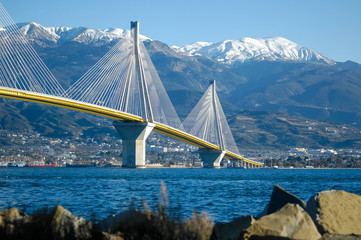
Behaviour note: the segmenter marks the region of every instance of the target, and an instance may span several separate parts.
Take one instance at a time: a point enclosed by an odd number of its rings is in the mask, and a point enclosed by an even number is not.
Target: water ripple
[[[299,169],[288,170],[272,169],[143,169],[114,169],[92,168],[82,169],[60,168],[31,168],[15,169],[5,168],[0,170],[0,209],[15,206],[29,213],[47,206],[51,207],[60,204],[74,213],[88,219],[100,219],[129,208],[131,204],[135,206],[142,207],[142,201],[146,199],[150,207],[155,209],[159,201],[160,195],[160,182],[164,181],[168,191],[171,212],[176,216],[190,217],[194,209],[201,211],[207,211],[215,221],[228,221],[241,215],[256,214],[263,210],[269,199],[274,185],[277,184],[306,201],[313,195],[320,191],[327,189],[342,189],[360,195],[361,170],[327,170],[311,169],[307,170]]]

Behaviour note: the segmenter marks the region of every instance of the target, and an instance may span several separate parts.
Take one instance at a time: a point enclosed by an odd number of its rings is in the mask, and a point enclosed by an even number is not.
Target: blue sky
[[[199,41],[215,42],[230,39],[239,39],[245,37],[259,38],[280,36],[312,49],[324,55],[337,61],[353,60],[361,64],[361,0],[221,0],[184,0],[180,1],[176,0],[0,0],[15,22],[27,22],[34,21],[46,26],[83,26],[101,29],[112,27],[128,29],[131,20],[139,20],[141,34],[168,44],[180,46]]]

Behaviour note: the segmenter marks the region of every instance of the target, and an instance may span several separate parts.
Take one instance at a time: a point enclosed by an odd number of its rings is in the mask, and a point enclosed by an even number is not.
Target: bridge
[[[139,39],[139,22],[131,22],[131,31],[77,81],[69,89],[64,90],[17,27],[0,3],[0,97],[15,99],[60,107],[88,113],[112,119],[113,123],[123,141],[123,167],[135,168],[145,166],[145,149],[146,139],[153,130],[160,133],[199,147],[199,154],[206,167],[219,167],[223,158],[240,161],[244,167],[261,167],[262,163],[244,158],[239,153],[226,119],[216,92],[216,84],[213,80],[202,98],[182,124],[179,119],[144,45]]]

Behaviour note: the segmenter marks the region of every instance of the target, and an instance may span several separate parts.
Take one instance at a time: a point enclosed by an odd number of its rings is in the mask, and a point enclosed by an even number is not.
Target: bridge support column
[[[233,160],[234,166],[233,167],[237,168],[241,167],[240,166],[239,160],[235,159],[237,160]]]
[[[206,168],[220,168],[220,164],[223,159],[224,155],[225,155],[226,151],[219,151],[205,150],[201,149],[203,150],[199,150],[200,157],[203,163],[203,167]]]
[[[113,123],[118,133],[122,139],[123,145],[123,153],[122,151],[123,159],[123,163],[122,167],[131,168],[145,168],[146,148],[146,140],[149,135],[155,126],[155,123],[143,122],[128,122],[114,121]]]

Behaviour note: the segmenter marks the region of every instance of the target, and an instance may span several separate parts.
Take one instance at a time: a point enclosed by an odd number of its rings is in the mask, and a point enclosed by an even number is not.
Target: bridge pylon
[[[224,139],[222,129],[217,103],[216,86],[216,82],[217,81],[214,80],[210,81],[210,87],[211,105],[214,116],[212,116],[214,120],[215,133],[217,141],[219,148],[219,150],[200,149],[198,152],[203,163],[203,167],[206,168],[220,168],[221,166],[221,162],[226,154],[225,147]]]
[[[114,122],[114,125],[124,141],[123,148],[123,153],[124,167],[135,167],[145,165],[145,154],[131,154],[135,148],[140,152],[144,152],[142,147],[138,149],[140,145],[144,145],[149,133],[155,128],[152,123],[156,123],[156,126],[163,125],[168,127],[162,129],[161,133],[167,132],[171,129],[176,130],[181,124],[180,120],[155,68],[139,33],[139,21],[131,22],[130,31],[121,39],[92,67],[75,83],[64,93],[66,97],[76,101],[90,104],[95,107],[103,108],[105,112],[116,111],[116,117],[112,119],[131,123],[123,124],[119,122]],[[128,129],[134,128],[133,132]],[[125,118],[121,116],[130,116]]]
[[[222,128],[217,101],[216,86],[216,82],[217,81],[214,80],[210,81],[211,99],[211,105],[213,109],[214,126],[216,130],[215,133],[216,133],[216,137],[219,148],[219,150],[200,149],[198,152],[203,163],[203,167],[208,168],[220,168],[221,166],[220,164],[224,157],[226,153],[225,148],[224,138]]]
[[[216,81],[212,80],[207,90],[189,115],[183,123],[183,127],[193,135],[205,140],[217,146],[217,148],[200,148],[199,154],[205,168],[218,168],[221,166],[221,162],[227,153],[227,151],[238,154],[238,149],[236,145],[218,97],[216,91]]]
[[[153,122],[153,114],[151,104],[149,97],[148,87],[140,54],[139,47],[139,22],[137,21],[131,23],[131,34],[133,41],[134,70],[133,73],[137,82],[137,86],[139,87],[140,107],[141,116],[144,122],[128,122],[114,121],[113,124],[122,139],[122,148],[123,146],[122,156],[123,160],[122,167],[129,168],[145,168],[146,152],[146,140],[155,126]],[[129,89],[125,94],[125,101],[128,102],[129,96]],[[128,106],[125,103],[125,108]],[[123,110],[127,112],[127,109]]]

